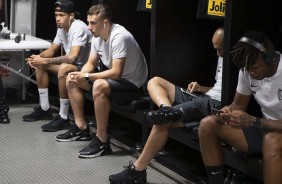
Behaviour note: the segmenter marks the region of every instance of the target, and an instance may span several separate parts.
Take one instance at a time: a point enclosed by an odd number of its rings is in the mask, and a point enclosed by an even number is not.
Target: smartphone
[[[224,112],[218,109],[212,108],[211,110],[211,114],[214,115],[220,115],[218,114],[222,113]]]
[[[182,88],[180,88],[182,92],[183,92],[194,97],[198,97],[198,95],[192,93]]]

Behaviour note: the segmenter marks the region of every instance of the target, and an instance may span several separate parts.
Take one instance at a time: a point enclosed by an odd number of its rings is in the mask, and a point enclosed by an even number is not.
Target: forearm
[[[116,80],[120,79],[121,74],[120,76],[119,74],[114,72],[111,70],[106,70],[106,71],[95,73],[90,73],[90,77],[89,75],[90,80],[103,79],[111,79]]]
[[[274,120],[264,119],[260,119],[261,121],[260,128],[265,129],[271,131],[278,132],[282,132],[282,120]]]
[[[68,56],[70,55],[65,55],[63,56],[56,57],[50,58],[45,58],[47,62],[47,64],[60,64],[64,63],[71,64],[75,62],[77,57],[76,56],[72,57]]]
[[[54,57],[55,53],[55,51],[51,49],[46,49],[48,50],[45,50],[39,54],[41,56],[39,57],[46,58],[50,58]]]
[[[231,103],[228,107],[231,109],[229,110],[245,110],[240,108],[242,107],[240,106],[235,103]]]

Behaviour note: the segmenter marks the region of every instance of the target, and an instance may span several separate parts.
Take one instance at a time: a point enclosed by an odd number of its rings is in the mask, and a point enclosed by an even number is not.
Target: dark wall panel
[[[215,70],[217,63],[217,59],[216,52],[212,44],[212,36],[216,28],[224,22],[224,21],[199,19],[196,18],[198,1],[194,0],[186,1],[177,0],[173,1],[154,1],[155,5],[154,10],[155,16],[153,21],[154,31],[153,37],[155,44],[152,55],[151,73],[151,77],[156,76],[161,76],[174,83],[181,86],[186,87],[189,82],[196,81],[204,85],[213,85],[214,81]]]

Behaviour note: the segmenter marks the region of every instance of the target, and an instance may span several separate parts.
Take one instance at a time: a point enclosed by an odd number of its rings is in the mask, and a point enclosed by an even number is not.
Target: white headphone
[[[104,26],[104,30],[106,26],[106,25],[105,23]]]

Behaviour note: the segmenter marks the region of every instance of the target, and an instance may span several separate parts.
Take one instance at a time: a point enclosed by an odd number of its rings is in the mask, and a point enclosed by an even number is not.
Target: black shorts
[[[248,146],[248,154],[251,155],[257,154],[261,154],[262,150],[262,145],[263,137],[265,133],[262,129],[248,128],[244,129],[243,128],[243,132],[245,136]]]
[[[75,64],[77,68],[77,71],[81,71],[81,70],[83,66],[83,64]]]
[[[105,79],[108,83],[110,87],[111,91],[110,96],[109,95],[110,100],[118,104],[124,104],[129,102],[137,98],[143,91],[143,87],[141,87],[139,88],[132,83],[124,79],[117,80],[109,79]],[[89,83],[92,84],[92,86],[90,90],[90,92],[92,92],[93,84],[93,80]]]
[[[174,108],[180,108],[182,107],[186,115],[186,117],[184,121],[184,123],[194,121],[199,121],[203,118],[209,115],[211,115],[211,109],[214,108],[218,109],[221,108],[221,102],[217,100],[213,99],[209,96],[204,94],[197,97],[194,97],[188,94],[183,92],[180,87],[176,86],[175,87],[175,100],[173,104]]]

